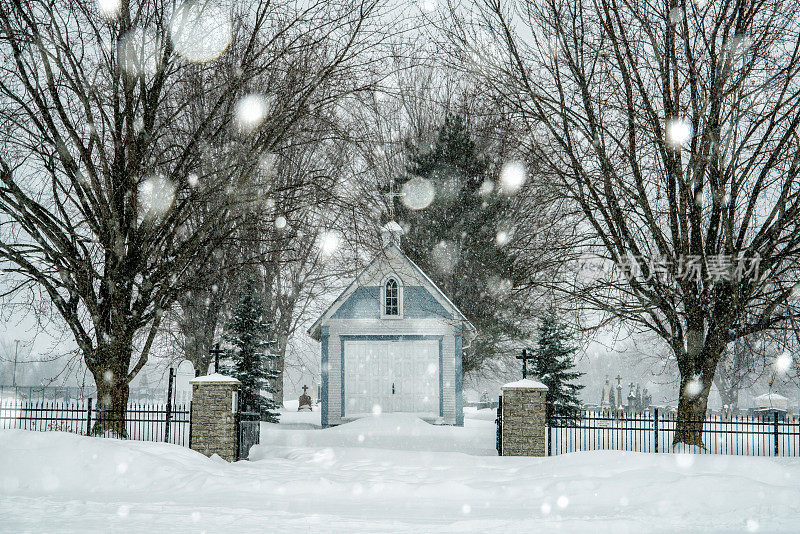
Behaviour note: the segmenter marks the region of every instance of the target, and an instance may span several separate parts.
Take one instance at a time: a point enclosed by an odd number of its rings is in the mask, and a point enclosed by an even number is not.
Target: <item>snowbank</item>
[[[641,454],[610,451],[572,454],[548,458],[510,458],[470,456],[464,453],[325,446],[318,443],[337,431],[307,430],[306,447],[259,447],[259,461],[228,464],[175,445],[92,438],[63,433],[44,433],[13,430],[0,431],[0,530],[7,532],[216,532],[320,532],[324,533],[389,532],[587,532],[796,532],[800,519],[800,459]],[[448,427],[423,428],[424,422],[400,421],[402,432],[416,432],[421,440],[431,440],[436,431],[447,433]],[[366,432],[376,423],[375,433],[392,435],[387,421],[364,420],[350,429]],[[414,438],[397,436],[407,448],[417,448]]]
[[[217,373],[211,373],[213,374],[192,378],[194,379],[189,380],[189,384],[202,383],[222,383],[239,384],[241,383],[238,379]]]
[[[541,382],[535,380],[527,379],[522,379],[517,381],[505,384],[501,387],[501,391],[503,389],[548,389],[546,385]]]
[[[280,425],[262,423],[260,445],[252,449],[251,454],[261,455],[266,450],[277,446],[288,447],[314,446],[319,447],[349,447],[442,452],[459,452],[477,455],[496,456],[494,421],[465,419],[465,427],[431,425],[412,415],[404,414],[384,414],[362,418],[339,426],[309,433],[310,425],[298,426],[298,421],[319,421],[319,413],[302,413],[289,414],[282,412]],[[297,417],[302,414],[308,417]]]

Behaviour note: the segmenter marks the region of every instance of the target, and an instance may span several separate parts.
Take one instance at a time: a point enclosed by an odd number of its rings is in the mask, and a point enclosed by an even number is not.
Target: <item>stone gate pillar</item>
[[[210,375],[195,378],[189,381],[192,386],[192,399],[190,439],[190,448],[208,456],[216,454],[227,461],[231,462],[236,460],[237,433],[236,420],[236,415],[238,408],[238,396],[241,383],[236,379],[215,373]]]
[[[537,381],[529,379],[525,379],[502,386],[502,456],[546,456],[546,432],[545,397],[548,387]]]

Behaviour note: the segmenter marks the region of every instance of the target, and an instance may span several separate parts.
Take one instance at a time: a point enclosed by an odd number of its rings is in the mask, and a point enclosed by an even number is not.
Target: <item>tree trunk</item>
[[[284,397],[284,391],[283,382],[285,366],[285,358],[288,341],[288,336],[284,334],[280,334],[278,337],[277,349],[276,353],[278,357],[274,360],[274,369],[279,372],[278,376],[271,380],[273,389],[274,387],[273,399],[280,409],[283,407]]]
[[[109,435],[113,437],[127,438],[126,423],[129,388],[128,375],[133,347],[132,340],[129,336],[122,335],[120,342],[116,336],[110,336],[114,341],[102,345],[97,348],[93,360],[97,363],[90,368],[94,378],[97,390],[97,410],[92,435]]]
[[[125,374],[118,376],[111,368],[102,368],[98,374],[93,372],[97,389],[97,411],[92,431],[92,435],[109,435],[113,437],[127,438],[126,424],[127,407],[129,392],[129,386]]]
[[[705,448],[702,438],[703,424],[705,420],[711,382],[701,381],[701,389],[698,393],[695,380],[701,380],[692,376],[683,376],[681,380],[676,429],[673,441],[673,447],[681,443]]]

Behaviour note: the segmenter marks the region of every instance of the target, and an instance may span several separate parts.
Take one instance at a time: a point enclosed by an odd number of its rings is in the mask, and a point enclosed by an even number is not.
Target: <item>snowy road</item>
[[[209,459],[180,446],[79,437],[72,434],[0,431],[0,531],[7,532],[383,532],[536,532],[548,527],[564,532],[797,532],[800,528],[800,460],[786,459],[641,454],[614,452],[581,453],[546,459],[482,457],[446,449],[484,451],[493,438],[491,421],[471,420],[465,429],[432,427],[411,418],[385,417],[374,421],[322,431],[291,424],[265,428],[265,444],[252,451],[255,461],[230,464]]]

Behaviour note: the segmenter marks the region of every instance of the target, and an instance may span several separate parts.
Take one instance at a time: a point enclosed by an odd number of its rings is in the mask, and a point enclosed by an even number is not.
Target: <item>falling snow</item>
[[[118,47],[119,62],[122,69],[130,76],[137,77],[141,75],[152,76],[158,71],[162,57],[162,40],[154,33],[137,27],[128,31],[119,38]]]
[[[121,5],[121,0],[98,0],[98,9],[100,13],[103,17],[108,19],[112,19],[116,18],[119,12]]]
[[[427,208],[433,202],[435,195],[435,189],[433,184],[430,180],[420,177],[415,177],[403,184],[401,192],[401,199],[403,204],[410,209],[415,210],[421,210]]]
[[[177,53],[190,62],[202,63],[214,60],[224,52],[231,42],[233,29],[231,20],[226,10],[213,1],[207,0],[190,0],[179,5],[173,16],[170,28],[172,41]]]
[[[509,195],[517,193],[523,186],[527,179],[527,172],[525,166],[520,162],[507,162],[502,168],[500,174],[500,189],[502,193]]]
[[[249,133],[258,128],[267,117],[271,108],[273,99],[260,94],[249,94],[242,97],[237,103],[235,109],[235,116],[240,129],[245,133]]]
[[[685,145],[690,141],[692,134],[692,127],[690,121],[683,119],[675,119],[668,122],[666,129],[667,140],[673,147],[681,147]]]
[[[176,188],[174,184],[167,178],[160,176],[155,176],[147,179],[140,185],[139,192],[139,201],[145,216],[155,216],[164,215],[171,207],[175,199]]]
[[[790,368],[792,364],[792,356],[788,351],[784,351],[781,355],[777,357],[774,366],[775,370],[779,373],[785,374]]]

